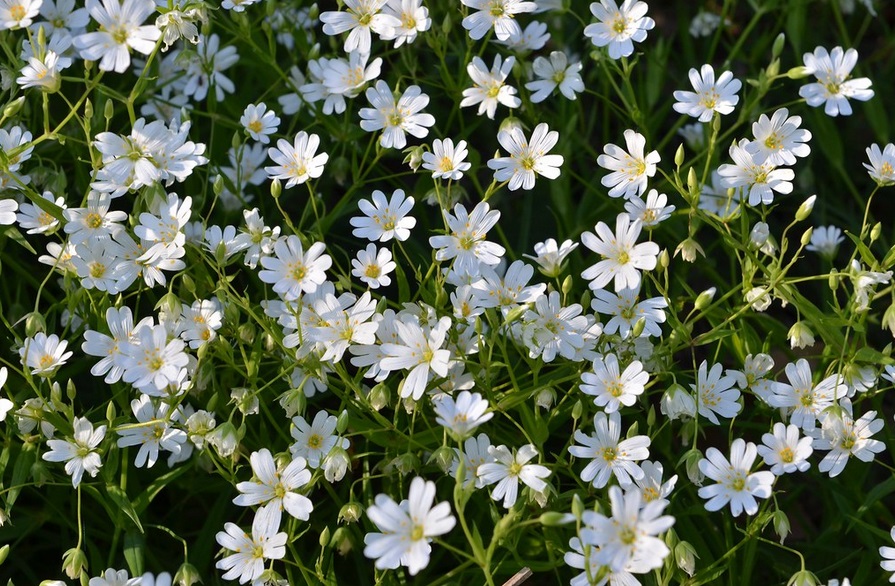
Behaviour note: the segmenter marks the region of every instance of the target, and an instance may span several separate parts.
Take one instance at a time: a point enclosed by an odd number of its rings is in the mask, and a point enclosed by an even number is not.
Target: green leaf
[[[144,561],[145,539],[141,533],[132,531],[128,531],[125,535],[123,543],[123,550],[124,556],[131,574],[138,577],[144,573]]]
[[[138,530],[142,533],[143,529],[138,515],[131,502],[128,498],[126,492],[118,486],[113,484],[107,484],[105,488],[106,494],[113,502],[135,525]],[[117,519],[113,516],[113,520],[117,523]]]
[[[22,449],[19,453],[13,468],[11,487],[7,495],[7,504],[10,509],[20,493],[23,486],[29,477],[31,472],[32,467],[36,459],[36,449],[34,444],[28,443],[23,445]]]
[[[17,228],[11,226],[6,228],[5,233],[10,239],[14,241],[33,254],[35,255],[39,254],[36,251]]]
[[[133,510],[135,516],[145,511],[146,508],[163,488],[191,469],[187,466],[180,466],[173,470],[156,478],[133,502]],[[135,521],[139,527],[139,521],[138,517]]]

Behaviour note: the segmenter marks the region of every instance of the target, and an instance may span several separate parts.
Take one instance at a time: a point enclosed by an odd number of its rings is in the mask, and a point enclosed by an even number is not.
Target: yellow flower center
[[[102,225],[103,219],[97,212],[91,212],[87,214],[85,219],[85,223],[87,227],[94,230],[100,228]]]
[[[252,132],[257,133],[261,132],[262,128],[262,124],[260,120],[257,119],[250,122],[247,127]]]
[[[611,27],[614,32],[619,35],[625,33],[627,26],[627,19],[622,15],[619,12],[612,23]]]
[[[794,459],[795,455],[791,448],[785,447],[780,451],[779,456],[782,462],[787,463],[792,463]]]
[[[106,270],[106,266],[98,262],[94,262],[89,265],[90,276],[94,278],[101,278],[105,274]]]
[[[20,4],[16,4],[10,8],[10,14],[11,18],[15,21],[19,21],[25,18],[26,14],[26,9]]]
[[[379,266],[371,263],[366,268],[364,272],[365,276],[371,278],[377,278],[381,275],[381,270]]]
[[[617,456],[617,452],[615,448],[607,447],[602,449],[602,455],[603,459],[607,462],[612,462],[616,460]]]
[[[318,449],[322,446],[323,438],[318,434],[313,434],[308,438],[307,443],[308,447],[312,449]]]

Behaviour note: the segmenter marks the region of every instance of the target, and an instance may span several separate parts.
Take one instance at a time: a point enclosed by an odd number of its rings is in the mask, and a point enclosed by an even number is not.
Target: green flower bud
[[[37,333],[46,331],[46,323],[44,317],[39,312],[30,312],[25,320],[25,332],[27,337],[34,337]]]
[[[273,198],[277,199],[281,196],[282,190],[282,185],[279,179],[274,178],[271,183],[270,189],[270,193]]]
[[[692,577],[696,569],[696,560],[698,556],[694,547],[689,543],[685,541],[680,541],[674,548],[674,558],[677,565],[680,569]]]
[[[806,570],[801,570],[792,576],[787,583],[787,586],[819,586],[819,582],[816,576],[812,573]]]
[[[816,194],[809,197],[801,204],[796,213],[795,216],[796,221],[804,221],[809,216],[813,209],[816,199]]]
[[[331,537],[331,533],[329,527],[325,527],[321,533],[318,542],[320,546],[324,548],[329,546],[330,541]]]
[[[782,32],[777,35],[772,46],[772,58],[777,59],[781,54],[784,47],[785,41],[785,34]]]
[[[542,525],[550,527],[562,526],[574,521],[574,517],[567,514],[554,511],[550,511],[540,515],[539,520]]]
[[[339,523],[349,523],[347,524],[358,522],[363,514],[364,510],[363,506],[356,502],[349,502],[342,507],[338,516]]]
[[[429,464],[434,463],[441,469],[443,473],[448,474],[454,459],[454,453],[452,449],[447,446],[439,446],[432,454],[428,460]]]
[[[802,246],[806,246],[810,243],[811,237],[813,233],[813,227],[809,227],[803,234],[801,237],[800,242]]]
[[[881,222],[877,222],[871,230],[870,235],[870,241],[871,243],[877,240],[880,236],[882,227]]]
[[[806,66],[797,66],[787,71],[786,76],[790,79],[796,80],[808,77],[811,73]]]
[[[10,549],[10,545],[8,544],[3,545],[5,546],[0,547],[0,566],[4,563],[8,556]]]
[[[79,577],[82,572],[88,571],[88,564],[86,556],[84,552],[77,548],[71,548],[64,553],[62,557],[63,563],[62,567],[63,571],[69,578],[74,579]]]
[[[389,388],[383,383],[377,383],[370,392],[368,398],[371,406],[374,410],[379,411],[389,405],[390,397]]]
[[[11,118],[15,116],[23,107],[25,98],[22,96],[10,103],[4,108],[3,113],[3,118]]]
[[[674,161],[675,165],[679,168],[683,164],[685,157],[684,145],[680,144],[674,155]]]
[[[700,293],[694,303],[695,308],[698,310],[702,310],[710,305],[717,291],[716,287],[712,287]]]
[[[773,514],[773,525],[775,531],[780,538],[780,543],[783,544],[790,531],[790,524],[787,516],[783,511],[778,509]]]

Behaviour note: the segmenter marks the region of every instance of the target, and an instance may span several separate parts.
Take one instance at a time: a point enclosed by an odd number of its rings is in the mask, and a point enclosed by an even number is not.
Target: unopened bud
[[[797,66],[787,71],[786,76],[790,79],[796,80],[801,79],[807,77],[811,75],[811,71],[807,67],[803,66]]]
[[[571,510],[574,517],[579,520],[582,518],[585,508],[582,500],[577,492],[573,496],[571,506]]]
[[[340,523],[344,522],[348,524],[358,522],[364,511],[363,506],[356,502],[349,502],[341,508],[338,518]]]
[[[802,246],[806,246],[810,243],[811,237],[813,233],[814,227],[809,227],[803,234],[801,237],[800,242]]]
[[[390,397],[389,389],[384,383],[380,383],[372,387],[374,388],[370,391],[369,398],[370,404],[374,410],[378,411],[388,406]]]
[[[696,485],[701,486],[705,476],[699,468],[699,462],[703,459],[703,455],[701,451],[695,448],[693,448],[686,453],[683,459],[684,459],[686,472],[691,482]]]
[[[552,527],[565,525],[575,520],[575,518],[571,515],[554,511],[550,511],[540,515],[539,520],[542,525]]]
[[[812,195],[803,202],[798,209],[795,215],[796,221],[803,221],[810,215],[813,210],[814,205],[816,200],[817,195]]]
[[[683,164],[685,157],[684,145],[680,144],[675,153],[674,157],[674,161],[675,165],[679,168]]]
[[[447,446],[439,446],[432,454],[428,460],[428,465],[433,463],[436,465],[446,474],[448,473],[454,460],[455,452]]]
[[[804,321],[797,321],[790,329],[787,336],[789,338],[792,349],[799,348],[812,347],[815,342],[815,337],[813,332]]]
[[[712,302],[717,290],[716,287],[712,287],[704,291],[699,294],[694,303],[695,308],[698,310],[702,310],[706,308]]]
[[[787,586],[820,586],[817,577],[809,571],[805,570],[801,570],[792,576],[787,583]]]
[[[870,239],[871,243],[877,240],[880,236],[882,227],[881,222],[877,222],[871,230],[870,235]]]
[[[785,41],[785,34],[782,32],[777,35],[772,46],[772,58],[774,59],[778,58],[781,54],[784,47]]]
[[[46,323],[44,317],[39,312],[32,312],[25,318],[25,332],[27,337],[34,337],[37,333],[46,331]]]
[[[82,572],[88,571],[88,564],[86,556],[83,551],[78,548],[72,548],[63,553],[63,564],[62,569],[67,576],[72,579],[78,578]]]
[[[114,104],[111,99],[107,99],[104,105],[103,114],[107,124],[109,123],[114,116]]]
[[[773,514],[773,523],[774,529],[780,539],[780,543],[783,544],[790,531],[790,524],[787,516],[783,511],[778,509]]]
[[[696,560],[698,556],[694,547],[686,541],[682,541],[674,546],[674,556],[677,566],[691,577],[694,575],[696,567]]]
[[[405,151],[406,155],[403,161],[404,163],[409,165],[411,169],[415,172],[418,170],[422,163],[424,150],[420,145],[406,148]]]
[[[535,397],[535,402],[538,407],[546,410],[551,408],[556,398],[556,391],[551,387],[545,387],[538,391]]]
[[[223,192],[225,186],[224,179],[222,175],[217,175],[213,183],[213,192],[216,196],[220,196]]]
[[[574,421],[576,421],[580,419],[582,415],[583,411],[583,403],[579,400],[577,400],[572,409],[571,415]]]
[[[21,110],[25,99],[23,95],[10,103],[4,108],[3,113],[4,118],[12,118]]]
[[[320,533],[318,542],[321,547],[328,547],[330,543],[331,533],[329,527],[325,527],[321,533]]]
[[[1,547],[0,548],[0,566],[4,563],[8,556],[10,549],[10,544],[6,544]]]
[[[632,330],[632,337],[636,339],[640,337],[645,329],[646,320],[643,316],[637,320]]]
[[[660,253],[658,257],[658,265],[661,270],[667,269],[670,263],[669,253],[668,253],[667,249],[663,249]]]
[[[85,119],[89,121],[93,117],[94,111],[92,102],[89,98],[85,100],[84,109],[84,115]]]
[[[770,233],[768,224],[764,222],[757,222],[753,227],[750,233],[750,242],[754,248],[761,248],[768,240]]]
[[[282,184],[278,178],[274,178],[271,183],[270,189],[270,193],[273,198],[277,199],[281,196],[282,190]]]

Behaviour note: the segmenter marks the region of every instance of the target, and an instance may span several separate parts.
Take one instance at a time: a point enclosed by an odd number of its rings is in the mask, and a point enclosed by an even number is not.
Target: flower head
[[[316,134],[308,134],[304,131],[300,131],[295,137],[292,145],[284,139],[278,139],[277,148],[270,148],[268,152],[269,156],[277,165],[264,167],[271,179],[286,180],[285,188],[304,183],[309,179],[321,177],[324,166],[330,156],[326,153],[316,154],[320,143],[319,138]]]
[[[705,458],[698,462],[699,470],[707,477],[718,483],[700,488],[698,493],[701,498],[706,499],[705,508],[709,511],[717,511],[729,503],[734,517],[739,516],[744,510],[748,516],[755,514],[758,510],[757,498],[770,498],[775,475],[768,471],[749,473],[757,455],[757,447],[752,443],[736,438],[731,445],[729,461],[720,451],[713,447],[708,448]]]
[[[742,87],[741,82],[734,78],[730,71],[724,71],[716,80],[713,67],[706,63],[700,70],[690,69],[689,77],[695,91],[674,91],[674,98],[679,101],[672,106],[676,112],[698,118],[699,122],[709,122],[715,112],[723,115],[730,114],[734,109],[739,100],[737,93]]]
[[[411,481],[408,498],[399,504],[385,494],[377,495],[373,505],[367,509],[367,515],[380,531],[366,534],[364,538],[364,556],[377,560],[374,565],[379,569],[395,569],[402,565],[406,567],[412,576],[428,565],[431,549],[430,542],[432,538],[446,534],[454,527],[456,520],[453,516],[448,501],[433,506],[436,491],[434,482],[417,477]]]
[[[91,477],[95,477],[102,465],[99,454],[96,449],[105,437],[106,425],[101,425],[95,429],[92,423],[86,418],[75,418],[73,425],[73,434],[72,441],[53,439],[48,440],[47,444],[50,450],[42,455],[42,459],[51,462],[65,462],[65,470],[72,478],[72,485],[77,488],[80,483],[84,472],[88,473]]]
[[[591,39],[592,43],[598,47],[608,46],[609,56],[613,59],[630,56],[634,50],[633,42],[641,42],[646,39],[648,31],[655,27],[655,22],[652,18],[645,16],[649,6],[644,2],[637,0],[625,0],[619,7],[614,0],[602,0],[590,4],[590,11],[598,21],[585,27],[584,34]]]
[[[610,188],[609,196],[627,198],[642,195],[647,187],[648,178],[655,175],[660,157],[656,150],[644,155],[646,140],[643,135],[629,129],[624,132],[627,151],[611,143],[604,146],[604,154],[598,157],[597,162],[600,166],[613,172],[601,178],[601,183],[606,187]]]
[[[621,213],[617,217],[615,234],[604,222],[599,222],[595,228],[597,236],[590,232],[584,232],[581,237],[582,243],[588,248],[604,257],[601,261],[582,272],[581,277],[590,281],[589,288],[596,290],[601,289],[613,279],[616,292],[625,289],[639,289],[641,280],[640,270],[652,270],[656,265],[660,247],[653,242],[636,243],[642,228],[640,220],[632,220],[627,213]]]
[[[865,102],[874,96],[874,92],[870,87],[873,83],[867,78],[850,78],[851,72],[857,62],[858,54],[855,49],[844,50],[837,46],[830,53],[824,47],[817,47],[813,53],[804,53],[803,58],[807,73],[815,75],[817,82],[800,87],[799,95],[804,98],[809,106],[817,107],[824,104],[825,113],[830,116],[849,115],[853,112],[848,99],[850,98]]]
[[[496,181],[509,181],[508,186],[511,191],[521,188],[529,190],[534,187],[536,175],[540,175],[552,180],[559,176],[563,159],[562,155],[551,155],[547,154],[557,143],[559,136],[558,131],[550,131],[546,123],[540,123],[535,127],[530,141],[526,139],[521,129],[517,126],[498,132],[498,141],[509,153],[510,157],[497,157],[488,161],[488,167],[495,171],[494,176]]]

